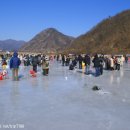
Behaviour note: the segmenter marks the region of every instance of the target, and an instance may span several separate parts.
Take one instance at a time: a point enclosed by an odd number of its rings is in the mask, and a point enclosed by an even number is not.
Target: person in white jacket
[[[110,59],[110,66],[111,70],[114,70],[114,60],[112,56]]]
[[[117,57],[116,60],[116,70],[120,70],[121,60],[121,58]]]
[[[125,60],[125,59],[122,55],[121,57],[121,61],[120,65],[123,66],[123,64]]]

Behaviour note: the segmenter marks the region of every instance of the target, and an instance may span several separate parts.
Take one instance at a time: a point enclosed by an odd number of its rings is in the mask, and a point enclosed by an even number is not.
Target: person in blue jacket
[[[16,52],[14,52],[13,56],[10,61],[10,69],[12,69],[12,77],[14,81],[18,81],[19,80],[18,75],[18,70],[21,63],[20,59],[18,57],[18,53]]]

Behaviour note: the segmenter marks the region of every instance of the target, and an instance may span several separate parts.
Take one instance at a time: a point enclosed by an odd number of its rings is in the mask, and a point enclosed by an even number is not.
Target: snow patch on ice
[[[100,95],[108,94],[108,95],[112,94],[110,92],[102,90],[100,90],[95,93],[98,93]]]

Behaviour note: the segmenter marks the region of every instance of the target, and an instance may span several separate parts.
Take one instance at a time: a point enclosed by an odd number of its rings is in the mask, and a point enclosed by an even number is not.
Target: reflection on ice
[[[113,84],[114,80],[114,75],[110,75],[110,83]]]
[[[30,80],[31,86],[34,87],[38,87],[38,79],[36,78],[34,78]]]
[[[120,84],[120,77],[117,77],[117,83]]]
[[[120,73],[120,77],[123,77],[124,76],[124,72],[121,68]]]
[[[68,77],[65,77],[65,80],[68,80]]]

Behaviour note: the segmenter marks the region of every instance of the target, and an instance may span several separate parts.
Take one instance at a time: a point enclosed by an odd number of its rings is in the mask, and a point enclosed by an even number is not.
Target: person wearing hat
[[[18,57],[18,53],[16,52],[14,52],[13,56],[10,61],[10,69],[12,69],[12,77],[14,81],[18,81],[19,80],[18,75],[18,70],[21,63],[20,59]]]
[[[48,75],[49,71],[49,63],[45,58],[42,63],[43,76],[44,75]]]

